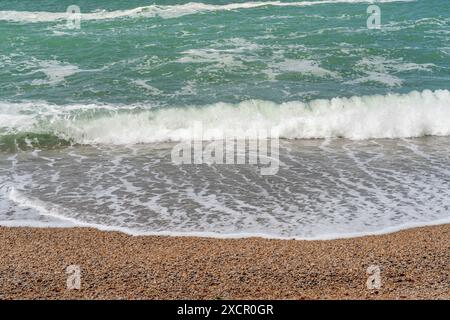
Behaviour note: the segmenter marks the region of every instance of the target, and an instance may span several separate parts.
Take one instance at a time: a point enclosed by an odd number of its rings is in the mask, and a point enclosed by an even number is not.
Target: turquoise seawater
[[[449,221],[450,203],[449,144],[450,126],[450,0],[389,0],[235,1],[57,0],[0,0],[0,188],[0,223],[7,225],[58,225],[66,223],[124,230],[133,233],[153,233],[219,235],[266,235],[280,237],[319,238],[380,232],[409,226]],[[253,166],[174,166],[170,158],[174,142],[188,140],[195,123],[203,124],[203,139],[210,140],[226,129],[249,131],[273,128],[280,137],[280,168],[276,176],[261,177]],[[369,5],[379,6],[381,22],[379,28],[368,28]],[[67,9],[75,4],[80,10],[79,15],[67,14]]]
[[[144,104],[155,106],[205,105],[217,102],[235,103],[250,99],[256,99],[280,102],[342,96],[384,94],[392,92],[407,93],[416,90],[449,88],[450,62],[450,2],[446,0],[426,0],[378,3],[381,11],[381,30],[367,29],[367,1],[340,1],[303,5],[299,2],[281,6],[270,4],[247,8],[248,1],[208,1],[213,7],[204,7],[185,1],[19,1],[3,0],[0,4],[0,100],[16,101],[29,100],[42,100],[57,104],[83,103]],[[64,12],[72,4],[79,5],[82,15],[80,29],[69,30],[64,19],[45,18],[47,12]],[[115,12],[118,17],[109,19],[100,10]],[[35,17],[21,15],[20,11],[37,12]],[[242,4],[231,10],[225,6],[230,3]],[[97,16],[82,18],[92,12],[97,12]],[[143,8],[137,11],[125,12],[136,8]]]

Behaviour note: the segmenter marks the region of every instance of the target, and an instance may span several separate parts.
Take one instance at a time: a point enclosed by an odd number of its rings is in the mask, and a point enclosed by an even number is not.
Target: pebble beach
[[[16,228],[0,227],[0,299],[450,299],[450,224],[437,226],[417,228],[384,235],[355,238],[319,241],[279,240],[257,238],[223,239],[184,237],[134,236],[116,232],[105,232],[87,228]],[[80,271],[80,289],[67,289],[68,266],[77,266]],[[379,268],[380,286],[367,288],[367,279],[372,275],[366,271],[372,266]]]

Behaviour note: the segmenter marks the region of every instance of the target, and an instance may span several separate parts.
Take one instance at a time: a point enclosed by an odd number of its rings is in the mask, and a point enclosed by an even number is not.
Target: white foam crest
[[[32,84],[37,85],[47,84],[48,85],[54,85],[59,83],[65,80],[65,78],[70,76],[79,72],[81,70],[77,66],[68,64],[63,64],[57,61],[53,60],[47,61],[39,61],[38,66],[40,68],[32,73],[40,72],[44,73],[48,79],[42,80],[44,79],[36,79],[32,81]]]
[[[250,100],[237,104],[219,103],[203,107],[171,108],[144,111],[137,113],[120,113],[110,116],[81,120],[60,119],[52,124],[56,133],[82,144],[124,144],[149,143],[167,141],[182,141],[191,139],[194,128],[199,122],[202,124],[203,140],[219,139],[224,133],[235,132],[252,138],[259,130],[271,129],[282,138],[291,139],[331,138],[340,137],[351,139],[392,138],[418,137],[427,135],[446,136],[450,135],[450,91],[446,90],[429,91],[420,92],[415,91],[408,94],[396,94],[341,98],[315,100],[308,102],[290,102],[279,104],[271,102]]]
[[[403,81],[397,76],[397,74],[410,71],[414,71],[431,72],[436,65],[429,63],[418,64],[410,62],[406,62],[401,59],[389,59],[380,56],[376,56],[362,59],[355,66],[357,70],[364,72],[367,75],[345,83],[350,84],[372,82],[377,82],[390,87],[402,86]]]
[[[154,95],[158,95],[164,92],[161,90],[148,84],[145,80],[132,80],[131,82],[135,84],[135,85],[144,89],[150,93]]]
[[[402,85],[403,81],[399,78],[393,75],[392,75],[385,73],[374,71],[367,71],[365,76],[358,78],[354,80],[347,81],[346,84],[355,84],[371,82],[377,82],[390,87],[398,87]]]
[[[420,92],[416,91],[406,94],[395,94],[312,100],[308,102],[294,101],[279,104],[267,101],[250,100],[235,104],[221,102],[206,106],[170,107],[155,109],[150,106],[78,105],[58,106],[42,102],[15,104],[0,102],[1,124],[15,132],[51,133],[79,144],[115,144],[119,145],[173,141],[184,141],[192,139],[192,135],[199,123],[202,125],[202,140],[211,140],[221,138],[228,134],[245,138],[253,138],[262,130],[272,130],[272,133],[286,139],[343,138],[358,140],[380,138],[399,138],[418,137],[430,135],[443,136],[450,136],[450,90],[425,91]]]
[[[152,17],[159,16],[163,18],[174,18],[186,15],[195,14],[201,12],[224,11],[244,9],[250,9],[269,6],[286,7],[298,7],[329,4],[337,4],[378,3],[401,2],[411,2],[416,0],[320,0],[316,1],[285,2],[277,1],[251,2],[225,4],[223,5],[208,4],[196,2],[190,2],[185,4],[173,5],[153,5],[124,10],[108,11],[99,11],[88,13],[80,13],[81,20],[98,20],[113,19],[127,17]],[[72,16],[65,12],[39,12],[17,11],[0,11],[0,21],[23,22],[29,23],[58,21],[67,19]]]
[[[103,70],[101,69],[82,69],[75,65],[66,62],[53,59],[47,60],[42,60],[32,56],[26,56],[22,54],[10,54],[12,55],[0,57],[0,67],[11,67],[19,71],[23,72],[23,75],[33,76],[35,78],[31,82],[32,85],[49,85],[51,86],[59,84],[65,81],[68,77],[81,72],[95,72]]]
[[[15,129],[23,127],[29,127],[35,123],[34,117],[32,115],[10,114],[1,114],[0,121],[0,129]]]
[[[297,73],[319,77],[325,77],[340,78],[339,74],[335,72],[326,69],[320,66],[319,63],[313,60],[302,60],[286,59],[281,62],[273,63],[267,73],[271,79],[276,75],[287,72]]]

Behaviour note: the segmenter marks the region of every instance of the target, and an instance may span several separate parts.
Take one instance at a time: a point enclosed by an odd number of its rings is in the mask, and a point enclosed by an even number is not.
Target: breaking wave
[[[45,146],[53,144],[64,145],[64,141],[76,144],[115,144],[119,145],[189,140],[200,123],[203,140],[221,139],[227,133],[237,133],[248,139],[262,131],[270,129],[273,134],[285,139],[345,138],[355,140],[383,138],[397,138],[418,137],[430,135],[441,136],[450,136],[450,90],[425,91],[421,92],[414,91],[407,94],[376,95],[314,100],[307,102],[295,101],[278,104],[273,102],[254,100],[244,101],[238,104],[220,103],[204,106],[153,108],[146,106],[73,105],[68,106],[52,105],[43,102],[15,104],[0,102],[0,143],[19,144],[29,145],[41,139]]]
[[[270,6],[285,7],[298,7],[327,4],[352,3],[376,3],[399,2],[410,2],[416,0],[321,0],[316,1],[286,2],[277,1],[249,2],[219,5],[191,2],[185,4],[173,5],[152,5],[125,10],[105,11],[105,10],[87,13],[82,13],[78,16],[83,20],[100,20],[121,18],[128,17],[153,17],[158,16],[164,18],[172,18],[204,12],[223,11],[258,8]],[[0,21],[24,22],[28,23],[41,22],[49,22],[67,19],[69,17],[67,12],[39,12],[17,11],[0,11]]]

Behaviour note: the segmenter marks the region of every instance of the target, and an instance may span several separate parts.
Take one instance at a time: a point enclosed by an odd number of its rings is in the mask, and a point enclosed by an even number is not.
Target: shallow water
[[[77,1],[81,11],[79,29],[68,29],[66,9],[72,1],[32,1],[2,0],[0,9],[0,225],[65,226],[82,225],[121,230],[134,234],[190,234],[220,236],[259,235],[284,238],[319,239],[385,232],[407,227],[449,221],[450,51],[450,2],[446,0],[384,1],[341,0],[319,1],[208,1],[201,3],[182,1]],[[228,131],[250,139],[267,129],[280,139],[277,168],[274,175],[261,174],[264,164],[174,164],[171,153],[178,142],[189,141],[199,124],[202,129],[200,141],[218,140]],[[374,3],[381,8],[381,29],[367,29],[367,7]]]
[[[280,166],[276,175],[262,176],[258,166],[247,164],[236,165],[218,164],[214,165],[194,164],[175,165],[171,161],[172,144],[137,145],[126,147],[101,147],[79,146],[52,150],[24,151],[1,158],[3,169],[1,173],[6,196],[1,201],[1,206],[6,209],[0,216],[3,223],[21,219],[32,225],[42,215],[55,222],[108,226],[135,234],[198,234],[224,236],[242,236],[253,234],[275,237],[324,238],[370,233],[411,224],[425,224],[447,219],[450,206],[450,167],[449,138],[428,137],[417,139],[352,141],[343,139],[282,141],[279,150]],[[16,213],[17,204],[26,212]]]

